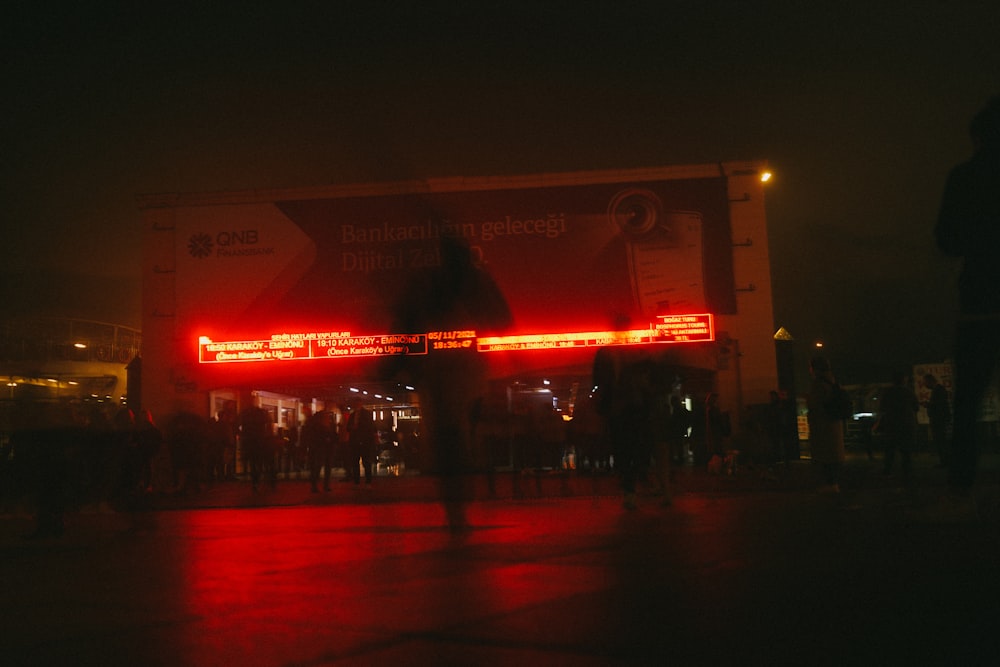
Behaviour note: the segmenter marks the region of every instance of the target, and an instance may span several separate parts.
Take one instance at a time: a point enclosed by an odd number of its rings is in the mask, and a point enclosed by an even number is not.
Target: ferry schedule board
[[[214,341],[206,337],[199,338],[199,362],[203,364],[288,361],[416,355],[474,349],[479,352],[551,350],[626,345],[640,345],[664,343],[694,343],[711,341],[715,338],[713,316],[706,314],[660,316],[646,328],[620,331],[589,331],[477,337],[475,330],[441,331],[411,334],[354,335],[350,332],[275,334],[266,340]]]
[[[301,334],[277,334],[266,340],[234,341],[215,342],[203,336],[199,341],[199,363],[212,363],[269,362],[345,358],[378,357],[428,353],[428,334],[394,334],[362,336],[305,333]]]
[[[481,352],[537,350],[550,350],[572,348],[601,347],[612,345],[639,345],[661,343],[691,343],[714,341],[714,327],[712,314],[683,315],[661,316],[647,328],[621,331],[599,331],[482,337],[477,339],[477,349]]]

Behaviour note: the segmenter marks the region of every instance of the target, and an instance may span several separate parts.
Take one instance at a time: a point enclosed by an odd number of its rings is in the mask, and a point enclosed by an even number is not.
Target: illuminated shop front
[[[352,389],[394,423],[420,415],[421,380],[430,369],[461,384],[482,413],[513,413],[524,396],[547,397],[557,417],[569,422],[589,391],[589,374],[596,350],[609,345],[643,349],[677,374],[682,392],[718,391],[723,406],[736,415],[777,387],[762,163],[726,163],[641,170],[427,181],[307,189],[187,195],[150,195],[141,200],[145,231],[143,405],[161,414],[185,407],[209,416],[226,402],[272,401],[276,423],[294,428],[304,407],[345,401]],[[491,319],[468,305],[459,313],[436,313],[439,295],[469,291],[467,286],[440,281],[450,262],[447,243],[458,243],[488,287],[486,297],[472,297],[471,304],[502,301],[509,317]]]

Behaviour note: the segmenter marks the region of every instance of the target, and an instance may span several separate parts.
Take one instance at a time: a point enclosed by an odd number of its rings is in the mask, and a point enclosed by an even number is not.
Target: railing
[[[120,364],[127,364],[141,352],[141,331],[129,327],[88,320],[64,318],[25,318],[0,321],[0,362],[53,361],[100,362]]]

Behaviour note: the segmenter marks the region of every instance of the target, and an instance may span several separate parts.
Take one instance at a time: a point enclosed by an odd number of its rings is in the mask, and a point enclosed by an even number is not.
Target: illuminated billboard
[[[597,352],[605,346],[636,346],[635,354],[674,368],[702,391],[710,387],[735,404],[765,402],[777,380],[769,252],[761,162],[723,162],[621,170],[443,178],[228,192],[151,194],[140,198],[143,228],[143,402],[163,412],[206,391],[265,390],[290,395],[315,395],[349,381],[422,383],[427,374],[490,381],[495,388],[533,377],[583,377],[591,372]]]
[[[440,241],[446,235],[466,242],[478,267],[488,273],[509,307],[513,326],[496,332],[479,329],[473,344],[479,351],[587,346],[594,336],[581,338],[582,334],[663,326],[662,316],[736,312],[727,178],[720,176],[509,188],[413,192],[319,198],[280,198],[176,206],[173,218],[177,335],[190,341],[206,335],[214,346],[247,343],[247,348],[198,348],[199,361],[284,360],[350,357],[367,346],[341,345],[341,335],[282,341],[270,338],[275,331],[330,333],[385,332],[372,338],[399,334],[399,304],[409,298],[423,274],[441,266]],[[415,328],[414,340],[385,346],[387,353],[428,354],[455,343],[430,339],[429,332]],[[683,334],[689,343],[706,339],[703,334]]]

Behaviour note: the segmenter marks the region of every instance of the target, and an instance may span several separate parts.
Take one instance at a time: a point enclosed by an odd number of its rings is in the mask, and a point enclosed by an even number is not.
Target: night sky
[[[425,178],[633,168],[746,159],[766,159],[777,175],[767,192],[776,318],[799,341],[804,361],[814,340],[823,340],[842,382],[885,381],[892,369],[949,356],[958,264],[936,252],[931,234],[946,171],[969,155],[968,120],[1000,87],[1000,10],[996,2],[889,2],[607,2],[487,3],[416,3],[386,2],[181,3],[84,3],[80,6],[6,8],[2,24],[2,276],[0,314],[51,313],[139,326],[141,246],[137,196],[141,193],[215,191]]]

